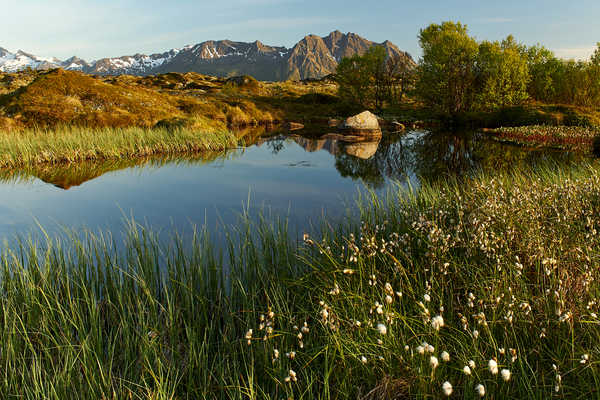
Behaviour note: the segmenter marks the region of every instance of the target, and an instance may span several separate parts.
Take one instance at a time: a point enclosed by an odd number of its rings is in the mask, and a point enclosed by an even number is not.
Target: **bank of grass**
[[[520,172],[426,186],[418,192],[397,191],[386,198],[363,199],[360,219],[351,219],[333,228],[324,226],[320,237],[289,238],[285,220],[242,221],[235,230],[229,231],[225,254],[215,250],[207,233],[200,232],[189,239],[176,238],[163,245],[156,234],[133,224],[122,246],[110,235],[69,236],[40,242],[26,241],[3,252],[0,265],[1,397],[43,398],[168,399],[193,398],[228,399],[332,398],[369,399],[440,398],[451,390],[454,398],[479,399],[478,385],[482,385],[486,398],[589,398],[598,394],[600,355],[599,283],[600,175],[597,165],[564,170],[547,169],[533,173]]]
[[[192,128],[180,127],[166,127],[150,129],[134,127],[128,128],[86,128],[68,127],[48,129],[31,129],[23,131],[0,132],[0,168],[9,168],[40,164],[48,164],[71,163],[92,160],[106,160],[126,158],[141,158],[153,155],[171,155],[183,153],[214,152],[234,147],[238,144],[235,134],[225,129],[215,129],[209,126],[204,129],[201,125]]]

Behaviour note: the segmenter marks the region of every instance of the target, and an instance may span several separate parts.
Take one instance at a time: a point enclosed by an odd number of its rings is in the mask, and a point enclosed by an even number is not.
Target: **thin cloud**
[[[567,59],[584,60],[588,60],[595,50],[595,46],[587,46],[583,47],[561,48],[553,49],[556,55],[561,58]]]
[[[476,23],[489,24],[495,24],[510,23],[515,22],[517,21],[513,18],[499,17],[489,17],[485,18],[479,18],[475,20]]]

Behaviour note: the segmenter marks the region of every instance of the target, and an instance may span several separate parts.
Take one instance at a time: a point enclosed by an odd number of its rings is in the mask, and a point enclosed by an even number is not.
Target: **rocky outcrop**
[[[375,133],[377,130],[381,134],[381,129],[378,120],[377,116],[369,111],[365,111],[361,113],[348,118],[342,123],[340,127],[341,129],[356,132],[371,132]]]
[[[236,42],[228,40],[208,41],[165,52],[148,55],[142,54],[103,59],[90,63],[75,57],[62,61],[55,59],[43,59],[20,51],[14,54],[0,47],[0,71],[16,71],[28,68],[41,69],[60,67],[66,69],[101,75],[121,75],[125,74],[141,76],[172,72],[193,72],[224,77],[235,75],[249,75],[259,80],[273,81],[319,79],[333,74],[339,62],[342,58],[364,53],[371,47],[376,45],[384,47],[389,57],[399,57],[416,66],[409,54],[402,51],[391,42],[375,43],[353,33],[345,34],[339,31],[335,31],[324,37],[313,35],[306,36],[290,49],[285,47],[269,46],[258,41],[250,42]]]

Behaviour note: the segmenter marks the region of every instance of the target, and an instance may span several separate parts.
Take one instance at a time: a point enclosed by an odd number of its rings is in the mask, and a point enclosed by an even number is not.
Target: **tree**
[[[419,42],[423,52],[416,86],[418,95],[426,105],[443,113],[452,115],[471,109],[475,95],[475,85],[476,77],[475,64],[478,53],[478,43],[467,34],[467,27],[459,22],[444,22],[440,25],[433,24],[420,31]]]
[[[350,102],[360,104],[363,108],[374,109],[381,109],[386,102],[401,101],[403,96],[410,87],[414,69],[414,65],[409,58],[404,58],[397,56],[388,57],[386,50],[381,46],[373,46],[362,56],[357,54],[351,57],[342,59],[336,70],[336,78],[338,85],[338,94],[341,99]]]
[[[477,67],[478,83],[476,99],[476,108],[487,110],[520,104],[528,98],[527,87],[529,79],[527,60],[523,55],[522,47],[515,42],[511,34],[502,43],[485,41],[480,44],[477,59]]]
[[[547,102],[555,102],[558,96],[558,85],[564,72],[564,67],[563,62],[556,57],[552,51],[540,45],[536,45],[528,48],[523,51],[527,61],[530,78],[528,86],[528,92],[531,97],[537,100]]]
[[[342,59],[339,64],[336,70],[336,78],[338,85],[338,94],[341,99],[347,101],[357,103],[366,108],[373,108],[379,105],[381,94],[376,82],[381,79],[382,73],[382,66],[385,61],[385,51],[382,47],[374,46],[367,51],[363,56],[356,54],[351,57]]]

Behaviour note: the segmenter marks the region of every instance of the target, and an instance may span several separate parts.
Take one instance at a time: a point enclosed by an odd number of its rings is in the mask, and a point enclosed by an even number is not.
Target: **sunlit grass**
[[[218,151],[237,146],[237,140],[234,134],[226,130],[177,129],[159,128],[150,129],[140,128],[98,128],[94,129],[67,127],[54,129],[42,129],[8,132],[0,132],[0,168],[17,167],[36,164],[55,163],[71,163],[81,161],[144,157],[157,154],[170,155],[189,152]]]

